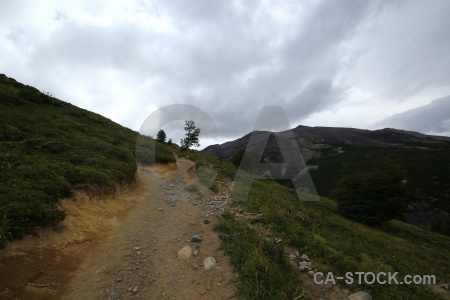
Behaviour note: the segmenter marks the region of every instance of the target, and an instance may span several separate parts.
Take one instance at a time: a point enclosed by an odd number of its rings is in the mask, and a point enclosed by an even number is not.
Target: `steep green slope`
[[[223,247],[228,253],[238,275],[238,286],[244,299],[293,299],[304,293],[298,271],[289,264],[287,255],[284,255],[284,246],[292,246],[301,253],[307,253],[319,270],[325,274],[332,271],[335,276],[345,276],[345,272],[354,272],[354,284],[347,284],[342,280],[336,280],[338,284],[353,291],[364,290],[370,293],[374,299],[442,299],[425,285],[409,284],[358,284],[356,272],[371,272],[375,274],[382,272],[398,272],[396,278],[400,283],[405,275],[436,275],[436,284],[450,282],[450,238],[394,219],[380,227],[372,228],[344,218],[338,214],[336,202],[323,197],[320,202],[308,202],[300,201],[295,190],[268,180],[254,181],[248,197],[244,202],[235,203],[234,211],[242,209],[248,212],[263,214],[263,218],[258,225],[252,224],[236,218],[232,212],[225,212],[220,223],[215,226],[222,240]],[[215,169],[222,176],[233,176],[236,169],[230,162],[195,151],[189,151],[185,154],[200,165]]]
[[[350,146],[350,145],[340,147],[339,155],[335,148],[323,149],[321,157],[307,162],[311,165],[319,165],[318,169],[311,171],[311,176],[320,195],[333,198],[333,192],[341,176],[344,164],[350,163],[361,171],[369,172],[375,169],[378,161],[382,158],[388,157],[400,166],[406,173],[406,188],[410,190],[416,190],[420,203],[412,204],[418,206],[409,213],[409,222],[423,225],[435,231],[445,234],[450,235],[450,200],[450,144],[444,143],[442,144],[430,144],[425,147],[421,145],[395,148],[391,147]]]
[[[437,234],[397,221],[391,221],[382,228],[375,229],[353,222],[342,217],[337,213],[336,203],[323,197],[320,202],[300,202],[293,190],[266,181],[255,183],[248,199],[243,205],[249,211],[262,213],[265,217],[265,225],[286,242],[297,249],[302,253],[306,253],[314,260],[322,272],[332,272],[337,276],[344,276],[346,272],[399,272],[399,279],[406,275],[420,275],[427,274],[436,275],[437,282],[444,283],[450,280],[450,263],[448,259],[450,252],[450,238]],[[370,292],[375,299],[435,299],[435,296],[422,285],[407,285],[354,284],[345,286],[355,291],[362,289]]]
[[[106,118],[42,93],[32,87],[24,85],[0,74],[0,247],[8,240],[21,237],[25,229],[33,225],[46,225],[64,218],[64,212],[57,210],[56,203],[58,199],[70,196],[72,187],[88,188],[93,185],[107,186],[117,181],[133,180],[136,167],[134,152],[137,133],[119,125]],[[174,161],[171,148],[164,152],[165,157],[156,157],[164,162]],[[165,148],[168,146],[157,143],[157,148]]]

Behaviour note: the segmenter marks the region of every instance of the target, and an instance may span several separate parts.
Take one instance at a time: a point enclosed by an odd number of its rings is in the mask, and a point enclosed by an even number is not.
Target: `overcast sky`
[[[78,106],[98,113],[134,130],[139,130],[145,119],[159,108],[172,104],[191,104],[205,111],[216,124],[217,132],[199,138],[202,146],[235,139],[253,130],[263,105],[282,105],[292,125],[355,127],[374,129],[393,125],[426,133],[450,135],[450,115],[441,113],[450,111],[450,91],[450,0],[386,1],[311,1],[218,1],[200,0],[152,1],[80,0],[50,1],[0,0],[0,72]],[[169,123],[164,128],[168,136],[178,142],[181,136],[183,121]],[[434,118],[434,112],[440,112],[439,118]]]

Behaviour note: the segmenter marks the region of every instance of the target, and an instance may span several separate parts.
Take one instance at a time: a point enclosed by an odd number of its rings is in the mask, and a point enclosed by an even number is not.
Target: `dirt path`
[[[189,185],[196,184],[196,179],[189,176],[187,171],[193,162],[181,159],[175,167],[165,167],[157,166],[140,169],[140,178],[149,189],[137,187],[120,195],[132,195],[137,204],[129,204],[121,199],[113,203],[117,203],[116,212],[105,217],[100,208],[82,219],[99,217],[102,221],[93,228],[79,228],[86,233],[76,238],[76,230],[71,230],[72,243],[56,244],[59,240],[53,237],[41,247],[30,242],[37,240],[35,236],[8,247],[0,257],[0,277],[8,271],[12,274],[15,268],[27,261],[29,270],[35,268],[36,272],[24,277],[14,285],[0,286],[0,298],[11,299],[232,299],[236,296],[235,277],[232,268],[220,247],[220,241],[212,229],[213,223],[217,221],[217,217],[209,214],[208,199],[215,196],[201,186],[200,192],[192,193],[184,189]],[[188,258],[178,258],[178,251],[185,246],[190,246],[194,253]],[[204,269],[203,262],[206,257],[213,257],[217,264],[209,270]],[[190,242],[193,235],[201,236],[202,242]],[[39,261],[39,255],[43,256],[41,265],[34,265],[35,260]],[[221,193],[227,193],[226,186],[221,185]],[[67,229],[63,229],[61,235],[68,236]],[[19,287],[25,290],[20,294]],[[83,211],[82,205],[77,211]]]

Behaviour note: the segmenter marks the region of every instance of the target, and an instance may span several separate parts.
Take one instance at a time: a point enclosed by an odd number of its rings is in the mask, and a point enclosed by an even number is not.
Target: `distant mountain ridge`
[[[326,127],[312,127],[300,125],[293,129],[292,131],[302,151],[305,161],[306,161],[316,156],[319,149],[326,147],[340,145],[376,146],[379,147],[408,147],[420,145],[426,147],[427,144],[450,143],[450,137],[426,135],[417,132],[388,128],[377,130],[368,130],[352,128]],[[238,139],[221,144],[212,145],[205,148],[203,152],[226,159],[230,159],[238,150],[245,148],[252,134],[257,137],[265,132],[263,131],[253,131]],[[277,162],[281,159],[279,153],[276,153],[278,148],[275,137],[283,132],[270,133],[272,135],[266,147],[266,156],[269,162]]]

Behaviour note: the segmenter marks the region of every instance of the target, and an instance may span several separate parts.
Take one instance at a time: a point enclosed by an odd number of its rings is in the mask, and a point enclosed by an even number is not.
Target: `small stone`
[[[209,257],[205,258],[203,262],[204,268],[206,270],[208,270],[212,268],[216,265],[216,260],[212,257]]]
[[[192,263],[192,267],[195,269],[198,269],[200,267],[195,263],[193,265]]]
[[[299,268],[299,269],[301,272],[305,272],[307,270],[306,266],[301,265]]]
[[[147,292],[148,289],[146,288],[144,288],[140,291],[145,292]]]
[[[313,271],[309,271],[308,274],[309,277],[312,278],[314,277],[315,272]]]
[[[189,258],[192,254],[192,248],[188,246],[186,246],[184,247],[178,251],[178,258],[181,259],[185,259]]]
[[[139,287],[137,286],[135,286],[132,291],[134,292],[132,293],[137,293],[139,291]]]
[[[122,282],[123,280],[123,278],[121,277],[119,277],[115,279],[115,282]]]
[[[221,285],[220,281],[218,284],[217,282],[217,286],[221,286]]]
[[[191,238],[191,242],[201,242],[202,240],[202,239],[199,235],[195,235]]]
[[[372,300],[372,299],[371,295],[363,291],[359,291],[359,292],[349,295],[347,299],[350,300]]]
[[[133,248],[135,251],[139,251],[140,250],[140,246],[136,246]]]
[[[132,292],[133,290],[133,288],[131,287],[127,289],[128,292]]]
[[[137,202],[135,198],[124,198],[123,201],[124,201],[131,204],[136,204]]]
[[[194,250],[193,253],[194,256],[196,256],[200,253],[199,252],[198,250]]]
[[[209,292],[211,290],[211,286],[207,286],[206,288]]]
[[[439,285],[440,288],[449,290],[450,288],[450,283],[448,284],[443,284]]]
[[[300,258],[301,260],[306,261],[310,261],[309,257],[305,254],[303,254]]]
[[[204,222],[204,224],[210,224],[211,222],[207,219],[205,219]]]
[[[158,207],[158,211],[163,211],[164,209],[160,207],[159,209]]]
[[[311,267],[310,268],[312,267],[312,263],[309,261],[303,261],[298,264],[301,266]]]

